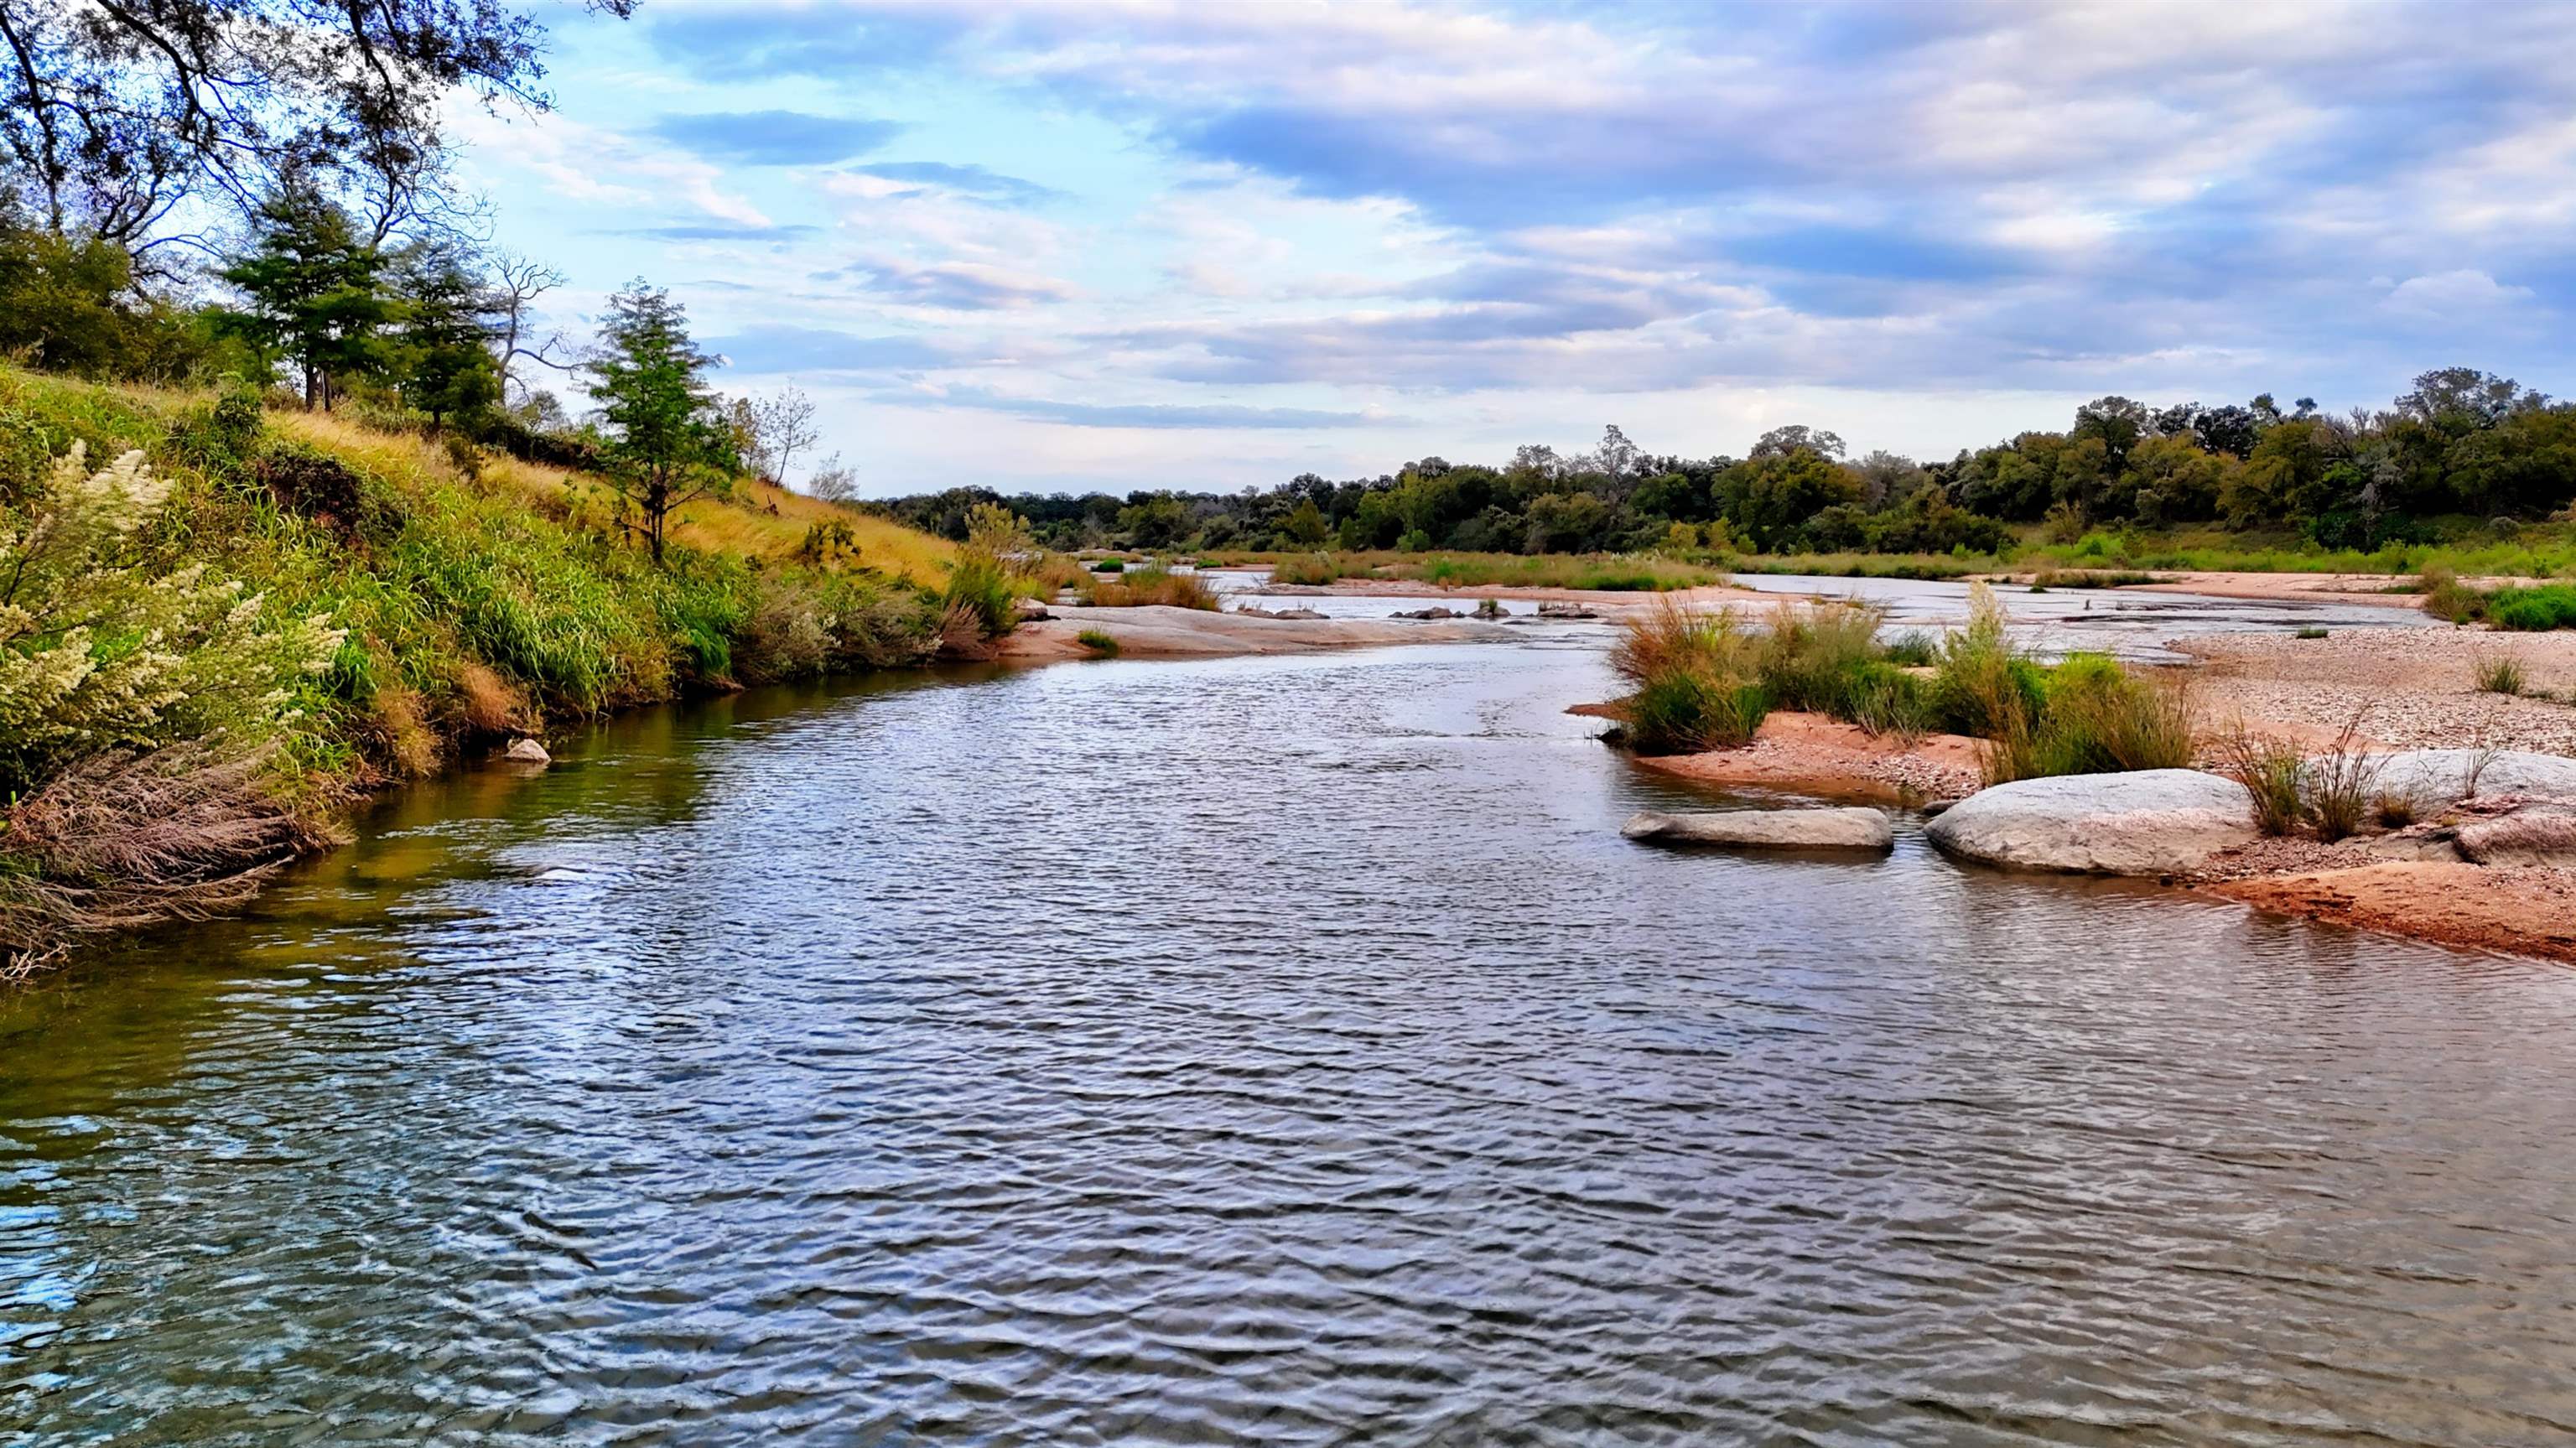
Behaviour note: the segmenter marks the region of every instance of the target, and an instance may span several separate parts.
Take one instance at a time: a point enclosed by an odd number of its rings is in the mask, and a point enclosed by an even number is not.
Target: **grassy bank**
[[[99,386],[0,367],[0,578],[18,577],[21,591],[0,606],[0,964],[30,965],[88,933],[231,907],[283,862],[330,839],[334,806],[358,792],[420,776],[511,736],[603,710],[838,670],[916,664],[1008,625],[987,598],[954,599],[950,545],[885,521],[751,484],[731,503],[699,502],[681,519],[667,568],[624,543],[611,496],[579,475],[311,413],[264,413],[256,397]]]

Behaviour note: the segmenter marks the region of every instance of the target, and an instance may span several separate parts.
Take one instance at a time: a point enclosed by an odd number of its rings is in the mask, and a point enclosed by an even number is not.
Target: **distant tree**
[[[609,485],[640,514],[654,562],[663,562],[669,514],[693,500],[728,493],[740,463],[734,436],[704,375],[716,359],[699,349],[689,335],[683,308],[639,279],[611,298],[598,349],[587,365],[593,379],[588,391],[598,405],[609,442],[603,453]]]
[[[2438,425],[2448,420],[2474,427],[2492,426],[2514,412],[2546,406],[2548,399],[2536,391],[2523,388],[2512,379],[2462,366],[2427,371],[2414,379],[2412,390],[2396,399],[2396,410],[2402,415]]]
[[[1786,455],[1801,449],[1811,450],[1823,458],[1839,459],[1846,455],[1845,442],[1835,433],[1800,425],[1786,425],[1769,430],[1758,439],[1748,456],[1754,459]]]
[[[737,414],[745,440],[745,456],[757,472],[772,481],[785,485],[794,454],[819,442],[820,435],[814,426],[818,411],[812,400],[792,386],[771,397],[740,399]]]
[[[306,181],[292,181],[261,201],[253,218],[252,245],[222,268],[218,275],[241,294],[246,305],[223,320],[263,353],[297,369],[306,406],[330,408],[344,382],[379,372],[388,360],[386,328],[396,315],[395,302],[382,284],[388,259],[356,232],[347,212]]]
[[[1282,531],[1290,541],[1304,547],[1320,547],[1329,535],[1329,526],[1312,496],[1300,498],[1296,506],[1291,510],[1282,526]]]
[[[856,498],[857,486],[855,472],[845,465],[837,452],[826,457],[816,468],[808,481],[807,490],[810,495],[827,502],[844,503]]]
[[[2255,409],[2246,406],[2231,405],[2196,413],[2191,425],[2192,432],[2205,450],[2242,459],[2250,456],[2259,438],[2264,421]]]
[[[2150,431],[2151,421],[2148,410],[2143,404],[2121,396],[2107,396],[2078,407],[2069,436],[2073,439],[2098,438],[2103,445],[2107,470],[2114,474],[2125,468],[2129,452]]]

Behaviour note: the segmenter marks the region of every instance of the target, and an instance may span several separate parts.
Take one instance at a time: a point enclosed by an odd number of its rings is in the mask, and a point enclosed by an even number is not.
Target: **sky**
[[[1372,477],[1424,456],[1501,462],[1525,442],[1580,450],[1615,423],[1650,453],[1738,456],[1766,428],[1796,421],[1924,459],[2067,423],[2077,403],[2114,391],[2155,404],[2312,396],[2329,409],[2386,404],[2422,369],[2476,365],[2558,394],[2576,346],[2576,5],[2351,3],[1527,4],[1254,0],[647,0],[633,21],[552,11],[547,114],[455,112],[466,178],[495,203],[498,243],[563,270],[549,320],[582,338],[606,294],[640,276],[682,301],[732,393],[800,388],[819,404],[825,440],[876,497],[979,483],[1005,492],[1268,487],[1301,473]]]

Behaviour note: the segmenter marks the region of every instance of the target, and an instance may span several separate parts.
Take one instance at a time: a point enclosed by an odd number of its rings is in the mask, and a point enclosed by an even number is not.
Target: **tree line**
[[[2115,395],[2081,405],[2065,431],[2037,431],[1931,463],[1877,450],[1855,458],[1835,433],[1796,424],[1765,432],[1742,458],[1649,455],[1614,425],[1588,453],[1524,445],[1507,464],[1456,463],[1430,456],[1376,478],[1334,481],[1309,473],[1267,490],[1004,495],[969,485],[882,504],[898,520],[958,538],[974,505],[1000,503],[1027,517],[1047,545],[1290,551],[1331,548],[1543,553],[1673,548],[1772,552],[1994,553],[2030,524],[2069,542],[2091,529],[2199,526],[2290,535],[2321,548],[2373,550],[2393,544],[2439,542],[2473,529],[2566,516],[2576,497],[2576,407],[2477,368],[2428,370],[2386,408],[2327,414],[2305,397],[2285,407],[2268,393],[2243,404],[2153,406]]]

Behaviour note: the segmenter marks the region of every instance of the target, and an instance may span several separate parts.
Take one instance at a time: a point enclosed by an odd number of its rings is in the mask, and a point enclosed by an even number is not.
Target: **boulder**
[[[1323,612],[1303,607],[1280,610],[1270,610],[1246,603],[1236,609],[1236,613],[1243,616],[1275,620],[1319,620],[1327,617]]]
[[[513,740],[502,752],[502,758],[508,762],[522,764],[545,765],[550,763],[550,755],[543,745],[532,738],[522,737]]]
[[[1988,788],[1955,804],[1932,821],[1927,832],[1935,845],[1956,857],[2002,867],[2056,872],[2151,876],[2193,871],[2223,850],[2246,844],[2258,837],[2245,788],[2225,777],[2187,769],[2157,770],[2023,780]]]
[[[1537,616],[1544,619],[1561,620],[1582,620],[1597,619],[1602,616],[1588,605],[1567,601],[1543,601],[1538,605]]]
[[[1023,598],[1016,602],[1016,615],[1020,622],[1034,622],[1047,620],[1052,617],[1046,604],[1036,599]]]
[[[2457,854],[2479,865],[2576,865],[2576,805],[2563,801],[2530,801],[2497,816],[2476,819],[2459,826],[2456,838]]]
[[[1445,620],[1454,619],[1464,616],[1459,613],[1444,606],[1436,605],[1417,610],[1396,612],[1389,616],[1398,619],[1429,620]]]
[[[1644,812],[1631,817],[1622,828],[1622,835],[1635,840],[1756,848],[1865,850],[1883,852],[1893,848],[1893,828],[1886,813],[1876,809],[1855,807],[1666,813]]]
[[[2403,751],[2384,756],[2374,782],[2374,793],[2402,795],[2412,800],[2420,813],[2430,814],[2447,807],[2470,794],[2469,775],[2476,772],[2475,794],[2484,795],[2522,794],[2576,799],[2576,758],[2521,751],[2499,751],[2487,756],[2480,766],[2481,751],[2462,749]]]

